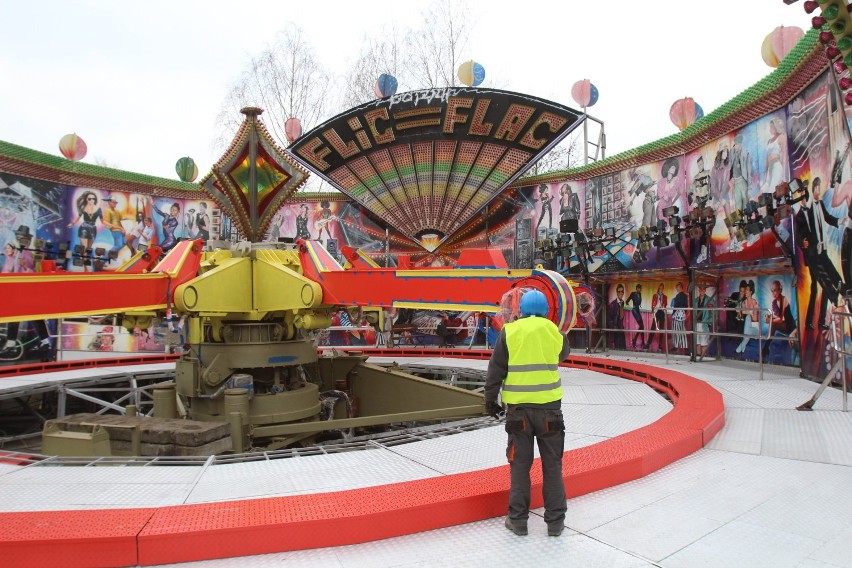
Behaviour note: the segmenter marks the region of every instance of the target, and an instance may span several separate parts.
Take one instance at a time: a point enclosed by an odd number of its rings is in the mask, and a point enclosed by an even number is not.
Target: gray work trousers
[[[537,441],[541,462],[543,477],[543,498],[545,509],[544,519],[548,526],[563,525],[567,508],[562,470],[562,459],[564,447],[564,422],[561,409],[541,409],[509,405],[506,417],[506,431],[508,435],[507,457],[510,464],[511,482],[508,509],[508,516],[517,527],[525,525],[529,516],[531,480],[530,473],[534,457],[533,439]]]

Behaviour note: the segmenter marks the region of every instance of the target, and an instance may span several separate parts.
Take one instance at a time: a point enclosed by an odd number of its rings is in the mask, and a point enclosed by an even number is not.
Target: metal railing
[[[770,336],[772,312],[770,308],[761,308],[705,307],[682,307],[651,310],[640,310],[643,319],[644,330],[637,327],[623,328],[602,327],[598,330],[606,333],[607,349],[613,343],[612,338],[614,334],[624,334],[625,350],[630,351],[627,347],[628,334],[632,334],[635,342],[636,333],[642,335],[642,344],[647,346],[650,342],[645,340],[650,336],[658,336],[657,345],[662,345],[667,364],[671,355],[670,346],[674,344],[674,337],[670,340],[669,335],[683,337],[687,352],[691,357],[696,358],[696,336],[708,336],[716,341],[716,359],[721,358],[723,338],[740,338],[742,349],[737,352],[744,352],[751,340],[757,341],[758,345],[757,361],[760,366],[760,379],[763,380],[764,349],[774,341],[783,341],[798,345],[800,340],[798,334],[786,336]],[[750,327],[755,328],[757,333],[738,333],[730,331],[721,331],[719,313],[724,312],[730,314],[737,311],[758,313],[757,321],[749,321]],[[698,329],[699,320],[695,316],[695,312],[711,312],[712,320],[707,331]],[[669,326],[677,311],[682,311],[684,315],[684,322],[691,321],[691,325],[679,330]],[[666,314],[662,319],[663,327],[654,329],[655,315],[659,310]],[[623,322],[633,321],[632,309],[624,309]],[[708,342],[708,351],[698,356],[696,360],[703,360],[710,350]],[[742,316],[742,320],[745,326],[746,317]]]
[[[839,356],[840,367],[841,371],[842,397],[842,408],[844,412],[848,412],[848,393],[846,356],[852,356],[852,347],[847,347],[847,342],[852,336],[852,314],[848,310],[849,301],[847,298],[847,310],[839,308],[833,312],[831,329],[832,337],[832,342],[831,347]],[[828,373],[833,374],[834,371],[833,367]]]

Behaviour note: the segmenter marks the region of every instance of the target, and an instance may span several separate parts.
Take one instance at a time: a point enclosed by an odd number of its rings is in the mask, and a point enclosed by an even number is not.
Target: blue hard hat
[[[549,307],[548,302],[545,296],[541,291],[533,289],[525,293],[521,298],[519,308],[520,306],[521,317],[534,316],[546,317],[549,311]]]

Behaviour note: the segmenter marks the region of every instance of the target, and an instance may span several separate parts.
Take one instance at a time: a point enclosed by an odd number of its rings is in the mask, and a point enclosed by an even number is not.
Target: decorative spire
[[[308,173],[284,150],[277,145],[268,132],[259,117],[264,111],[257,107],[246,107],[240,110],[246,117],[229,148],[199,184],[229,217],[243,237],[253,242],[261,240],[274,216],[283,204],[307,179]]]

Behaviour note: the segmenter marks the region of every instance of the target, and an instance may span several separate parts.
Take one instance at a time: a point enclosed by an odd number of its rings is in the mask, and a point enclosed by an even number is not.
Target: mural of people
[[[137,195],[135,198],[136,204],[133,224],[125,233],[125,240],[128,248],[132,254],[135,254],[138,248],[145,248],[157,243],[155,230],[147,232],[144,244],[141,240],[143,233],[146,233],[146,218],[151,218],[153,214],[153,203],[150,196],[143,196]]]
[[[752,165],[750,153],[743,146],[743,134],[736,134],[733,147],[731,151],[731,199],[734,208],[742,211],[746,209],[749,199],[749,187],[752,176]]]
[[[17,272],[17,249],[15,241],[7,242],[4,246],[3,254],[4,258],[2,266],[0,269],[0,273],[12,273]]]
[[[195,217],[195,222],[196,232],[193,238],[200,239],[205,242],[210,239],[210,218],[208,212],[208,206],[206,202],[203,201],[199,203],[199,209]]]
[[[783,295],[783,286],[780,280],[776,279],[772,281],[770,289],[772,294],[771,313],[765,315],[766,322],[769,326],[768,340],[764,343],[763,352],[763,356],[764,360],[769,360],[769,356],[770,348],[774,339],[778,336],[788,338],[799,336],[796,322],[789,299]]]
[[[296,217],[296,230],[295,239],[305,239],[310,240],[312,238],[308,228],[308,222],[309,218],[308,213],[308,206],[304,203],[299,206],[299,213]]]
[[[539,227],[540,227],[546,213],[548,220],[547,228],[552,228],[552,200],[553,198],[550,192],[549,186],[546,184],[540,184],[538,188],[538,200],[541,205],[540,215],[536,225],[535,234],[537,237]]]
[[[560,221],[575,220],[579,222],[581,213],[580,199],[569,183],[564,183],[560,188]]]
[[[841,292],[841,278],[827,252],[828,226],[838,227],[839,220],[829,213],[822,199],[822,183],[820,177],[815,177],[811,185],[811,195],[807,204],[800,207],[795,217],[797,242],[803,253],[804,262],[810,273],[811,282],[806,319],[806,329],[814,330],[813,314],[817,295],[817,284],[821,290],[819,312],[816,324],[820,329],[829,330],[829,325],[826,320],[826,311],[829,300],[836,306]]]
[[[656,222],[655,211],[656,213],[655,205],[657,198],[654,188],[656,182],[650,177],[637,168],[632,168],[628,173],[628,186],[627,193],[629,198],[628,203],[628,207],[632,218],[635,224],[642,226],[650,226]]]
[[[164,212],[154,205],[153,209],[162,219],[162,227],[163,239],[160,245],[165,253],[171,250],[177,243],[177,230],[180,224],[179,217],[181,208],[179,203],[173,201],[169,208],[169,213]]]
[[[688,194],[688,203],[691,208],[695,208],[702,209],[706,207],[711,198],[711,174],[710,170],[706,169],[703,156],[699,154],[696,159],[696,172],[693,176],[693,180],[690,186]]]
[[[665,331],[666,327],[665,323],[666,313],[666,309],[668,305],[668,298],[664,291],[664,283],[658,284],[657,292],[652,296],[651,309],[652,315],[651,330],[663,333],[656,333],[651,335],[651,341],[656,340],[658,350],[662,350],[664,343],[667,343]]]
[[[702,308],[715,308],[715,303],[712,297],[707,294],[707,283],[700,280],[697,286],[698,290],[698,296],[695,301],[696,310],[695,314],[696,330],[695,344],[696,346],[696,355],[700,360],[707,354],[710,343],[710,333],[712,332],[713,314],[711,310]]]
[[[696,159],[696,173],[693,175],[692,182],[689,188],[687,199],[689,208],[702,210],[707,207],[711,200],[711,174],[710,170],[706,169],[703,156],[699,154]],[[700,250],[695,263],[702,264],[708,260],[708,246],[712,232],[713,227],[707,226],[704,234],[700,240]]]
[[[852,211],[852,180],[848,180],[843,183],[835,186],[831,204],[833,208],[841,207],[845,206],[845,220],[841,242],[840,253],[840,262],[845,294],[852,291],[852,218],[850,218],[850,211]]]
[[[83,250],[81,255],[84,267],[84,271],[89,271],[89,266],[93,267],[91,255],[91,250],[96,239],[97,235],[97,222],[103,223],[103,212],[97,205],[97,195],[92,191],[84,191],[76,200],[77,217],[67,225],[68,229],[80,222],[77,232],[77,235]]]
[[[622,283],[618,283],[616,287],[616,296],[609,304],[607,310],[607,327],[614,330],[624,330],[624,300],[625,288]],[[625,335],[623,331],[610,331],[609,334],[612,340],[611,347],[615,349],[626,349]]]
[[[601,227],[603,218],[601,187],[600,180],[593,179],[588,181],[586,190],[588,196],[591,196],[591,201],[592,223],[591,227],[594,228]],[[587,217],[587,224],[588,222],[588,215]]]
[[[743,320],[743,332],[745,335],[736,349],[736,353],[744,353],[747,348],[752,336],[758,336],[760,332],[759,310],[760,306],[757,300],[754,296],[755,290],[755,284],[754,280],[748,280],[746,284],[745,295],[738,310],[739,315]]]
[[[281,232],[284,221],[283,213],[280,210],[273,218],[272,222],[270,224],[269,239],[273,242],[277,242],[281,236]]]
[[[687,295],[684,291],[682,282],[677,282],[675,286],[676,293],[670,305],[672,309],[673,345],[675,353],[688,353],[688,345],[686,333],[687,312],[684,308],[689,308],[689,300]]]
[[[766,155],[764,169],[764,180],[760,188],[760,193],[773,193],[778,185],[787,179],[789,174],[787,140],[783,120],[777,117],[769,119],[769,136],[766,146]]]
[[[645,329],[641,311],[642,297],[642,284],[638,283],[625,302],[625,304],[632,303],[631,313],[637,325],[637,332],[633,335],[632,348],[637,349],[637,341],[641,341],[640,349],[644,350],[648,350],[648,342],[643,330]]]
[[[685,178],[678,175],[680,171],[680,161],[676,158],[670,158],[665,160],[661,169],[661,176],[657,182],[656,193],[656,219],[663,219],[667,217],[664,213],[665,210],[679,203],[680,198],[685,192]],[[684,210],[680,206],[679,210]]]
[[[112,195],[108,195],[107,197],[100,199],[108,204],[107,208],[103,212],[103,222],[109,230],[114,245],[109,249],[107,257],[103,259],[105,263],[112,259],[117,258],[119,251],[126,245],[126,233],[122,223],[122,216],[118,208],[118,199]]]
[[[25,341],[19,335],[22,322],[11,322],[7,324],[5,337],[1,338],[0,361],[16,361],[25,357],[30,350],[34,350],[37,357],[44,359],[48,358],[51,350],[50,337],[47,321],[43,320],[37,320],[23,323],[31,325],[34,335]]]
[[[315,227],[318,231],[317,240],[322,240],[323,230],[326,234],[328,240],[332,238],[329,225],[336,217],[333,215],[328,201],[322,201],[320,204],[321,209],[320,210],[319,218],[315,223]]]
[[[716,213],[717,223],[724,224],[724,220],[729,216],[731,210],[729,209],[731,190],[731,172],[732,166],[728,141],[723,138],[718,143],[716,152],[711,169],[710,182],[710,195]],[[743,248],[738,239],[734,227],[728,227],[729,239],[728,252],[739,252]]]

